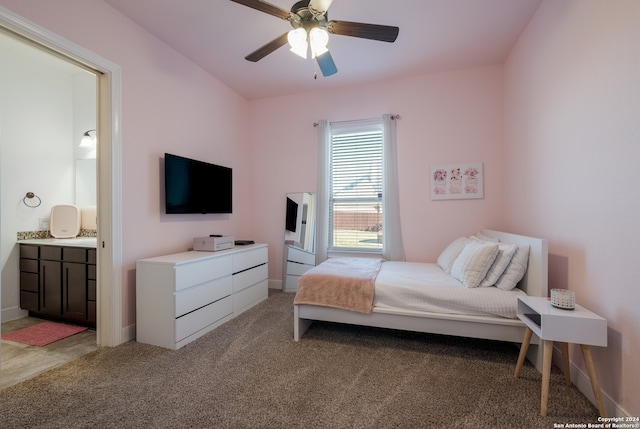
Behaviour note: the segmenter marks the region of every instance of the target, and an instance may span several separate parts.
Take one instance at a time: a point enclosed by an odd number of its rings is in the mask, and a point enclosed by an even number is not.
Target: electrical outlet
[[[49,218],[47,217],[43,218],[39,218],[39,228],[42,230],[48,230],[49,228]]]

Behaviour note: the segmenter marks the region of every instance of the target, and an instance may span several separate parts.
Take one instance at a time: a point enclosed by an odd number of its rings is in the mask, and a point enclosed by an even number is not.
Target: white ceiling
[[[328,46],[338,69],[338,74],[326,78],[318,71],[318,79],[313,78],[316,67],[314,60],[297,57],[284,46],[256,63],[244,60],[246,55],[292,28],[288,22],[228,0],[104,0],[109,4],[196,63],[249,100],[295,93],[368,83],[380,80],[502,63],[542,0],[335,0],[328,10],[328,20],[343,20],[397,26],[401,29],[395,44],[331,34]],[[296,0],[270,0],[271,4],[289,10]]]

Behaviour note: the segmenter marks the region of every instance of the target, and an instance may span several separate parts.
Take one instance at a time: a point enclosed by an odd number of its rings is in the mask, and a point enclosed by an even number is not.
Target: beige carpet
[[[512,378],[518,348],[505,343],[365,328],[316,322],[299,343],[293,342],[292,309],[293,294],[275,293],[265,302],[196,341],[177,351],[131,342],[115,348],[104,348],[25,382],[3,390],[0,396],[0,423],[7,428],[424,428],[552,428],[554,423],[580,423],[597,422],[597,411],[576,388],[565,386],[561,375],[555,368],[552,374],[548,417],[539,417],[540,375],[530,364],[525,365],[520,379]]]

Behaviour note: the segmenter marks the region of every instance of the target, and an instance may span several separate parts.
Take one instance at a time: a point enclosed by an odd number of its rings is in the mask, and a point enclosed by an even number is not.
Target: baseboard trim
[[[590,402],[596,406],[596,402],[588,375],[585,373],[571,362],[570,363],[571,380],[578,390],[585,395]],[[630,417],[630,414],[628,413],[618,404],[603,390],[602,395],[606,411],[608,417]]]
[[[278,280],[270,279],[268,281],[268,288],[271,289],[275,289],[282,290],[282,280]]]
[[[136,334],[135,324],[133,324],[122,328],[121,335],[122,343],[130,341],[135,339],[136,337],[135,332]]]
[[[570,371],[571,381],[582,394],[597,408],[597,406],[591,385],[588,375],[579,368],[572,362],[570,362]],[[606,411],[608,417],[630,417],[630,414],[618,404],[603,389],[602,396]],[[558,368],[562,368],[562,359],[560,350],[554,347],[553,356],[553,362]]]
[[[2,309],[0,313],[0,319],[1,323],[7,322],[23,318],[28,316],[28,311],[20,309],[19,305],[18,306],[11,307],[4,309]]]

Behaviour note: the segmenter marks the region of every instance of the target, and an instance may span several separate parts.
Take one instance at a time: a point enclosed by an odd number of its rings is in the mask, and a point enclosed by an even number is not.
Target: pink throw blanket
[[[362,258],[330,258],[302,275],[298,282],[298,288],[293,304],[305,304],[338,308],[363,313],[371,313],[373,307],[375,280],[382,263],[382,259]]]

